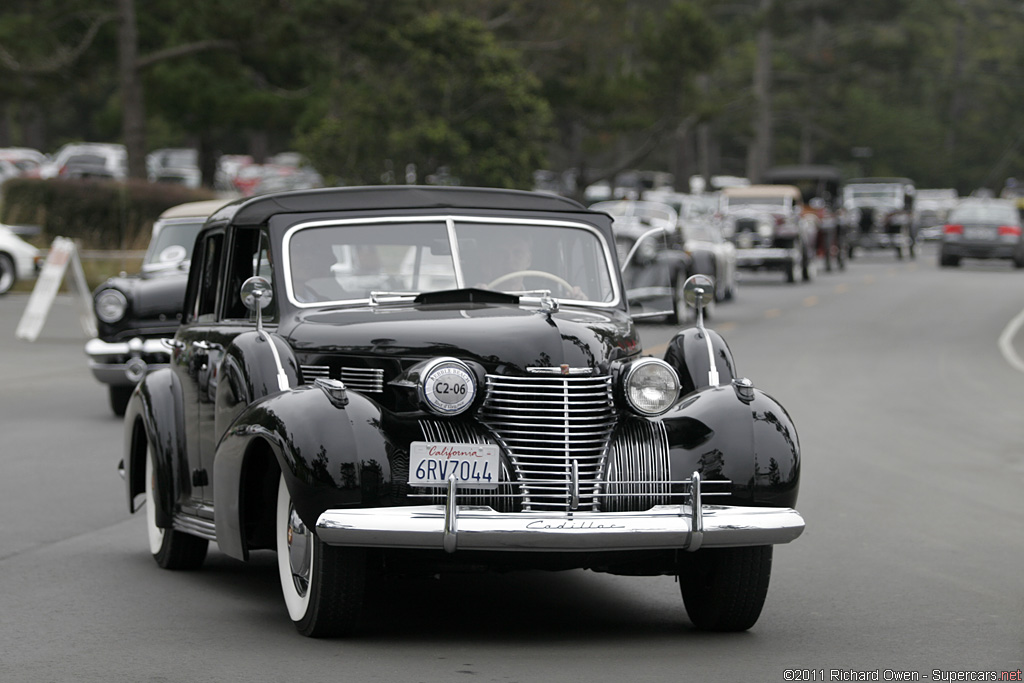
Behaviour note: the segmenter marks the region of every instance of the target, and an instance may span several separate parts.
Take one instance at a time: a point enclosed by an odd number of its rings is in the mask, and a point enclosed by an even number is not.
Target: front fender
[[[709,372],[711,366],[706,339],[702,330],[694,326],[680,331],[670,342],[663,359],[675,368],[681,383],[681,395],[686,395],[698,389],[708,386]],[[723,337],[713,330],[705,330],[711,341],[715,365],[721,384],[729,384],[737,375],[735,364],[731,351]]]
[[[284,477],[299,516],[311,529],[325,509],[378,505],[391,479],[390,453],[395,452],[381,427],[381,409],[376,403],[356,392],[345,391],[346,403],[334,400],[319,386],[303,386],[267,396],[246,408],[228,429],[218,446],[214,463],[214,488],[217,492],[216,519],[218,545],[226,554],[245,560],[248,552],[245,536],[247,510],[254,510],[252,501],[246,501],[245,469],[259,446],[268,445]],[[255,505],[274,505],[273,499]]]
[[[168,367],[147,374],[132,394],[125,412],[124,457],[126,492],[129,511],[133,513],[138,510],[134,499],[146,491],[145,477],[147,446],[152,449],[158,481],[171,484],[157,486],[156,525],[161,528],[170,527],[174,502],[182,493],[181,486],[187,486],[188,478],[182,474],[187,468],[185,432],[182,411],[182,391],[178,379]]]
[[[299,367],[292,350],[288,343],[278,335],[264,330],[253,330],[237,335],[226,349],[219,365],[219,376],[216,390],[215,433],[221,436],[246,408],[258,399],[271,394],[300,386]]]
[[[676,481],[688,479],[695,470],[708,480],[728,479],[732,482],[729,504],[777,507],[795,507],[800,477],[800,445],[795,425],[786,410],[774,399],[758,389],[748,386],[725,385],[701,389],[684,400],[661,418],[667,432],[672,479]]]

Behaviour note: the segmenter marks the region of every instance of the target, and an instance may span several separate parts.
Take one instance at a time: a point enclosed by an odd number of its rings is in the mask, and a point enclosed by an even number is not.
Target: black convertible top
[[[210,218],[213,222],[230,221],[238,225],[260,225],[273,215],[285,213],[303,213],[329,211],[390,210],[409,209],[465,209],[533,211],[567,213],[593,213],[577,202],[562,196],[515,190],[483,188],[435,186],[385,186],[370,186],[327,188],[271,194],[240,200],[223,207]]]

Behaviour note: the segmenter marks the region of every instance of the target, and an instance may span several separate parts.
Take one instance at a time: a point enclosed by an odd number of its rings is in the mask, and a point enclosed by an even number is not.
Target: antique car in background
[[[172,337],[180,322],[188,270],[195,238],[207,217],[227,200],[208,200],[180,205],[167,210],[154,223],[151,239],[138,274],[128,275],[123,273],[104,282],[93,293],[93,307],[96,319],[97,336],[86,343],[85,350],[93,376],[108,387],[110,407],[120,417],[136,384],[148,371],[168,365],[171,349],[164,343]]]
[[[842,212],[841,175],[837,167],[822,165],[795,165],[774,167],[765,172],[764,183],[796,186],[801,192],[805,214],[817,222],[818,234],[816,251],[823,258],[826,271],[831,272],[834,266],[840,270],[845,269],[848,246],[845,226],[841,220]]]
[[[738,269],[755,271],[766,270],[782,271],[787,282],[794,283],[798,276],[805,282],[812,279],[816,269],[817,221],[805,214],[801,192],[797,187],[789,185],[752,185],[744,187],[731,187],[723,189],[720,196],[720,217],[723,233],[736,247]]]
[[[960,199],[957,190],[952,188],[934,188],[924,189],[918,188],[915,195],[913,217],[914,232],[917,241],[933,241],[942,239],[947,217],[952,209],[956,206]]]
[[[644,356],[619,275],[611,218],[563,197],[519,191],[456,187],[378,186],[299,191],[240,200],[212,214],[196,241],[182,321],[173,340],[171,366],[147,374],[132,395],[125,417],[125,450],[121,468],[130,512],[144,509],[150,550],[160,568],[181,569],[202,566],[211,540],[228,556],[246,561],[259,549],[275,550],[285,606],[300,634],[322,636],[359,633],[388,577],[456,571],[587,568],[615,574],[677,577],[689,619],[702,630],[744,630],[755,624],[766,598],[773,546],[797,538],[805,525],[796,509],[801,452],[795,427],[783,406],[740,376],[724,339],[699,323],[676,334],[662,359]],[[713,283],[698,274],[684,293],[696,306],[710,299]],[[344,253],[360,255],[340,273],[335,258]],[[430,289],[444,266],[453,286]]]
[[[905,255],[914,258],[916,254],[916,240],[914,214],[915,185],[909,178],[869,177],[848,180],[843,189],[843,205],[848,236],[848,257],[853,258],[856,247],[867,250],[893,249],[898,259],[902,259]]]
[[[630,199],[593,203],[590,210],[605,212],[613,218],[613,233],[627,298],[637,317],[662,319],[668,324],[678,325],[686,318],[686,306],[682,296],[684,282],[693,272],[693,262],[685,249],[685,240],[680,228],[676,211],[665,203]]]
[[[662,190],[651,190],[643,193],[642,199],[668,204],[677,212],[679,229],[683,237],[683,249],[691,258],[691,273],[704,274],[712,278],[715,284],[715,302],[731,300],[737,289],[736,247],[722,235],[721,223],[714,218],[720,204],[716,193],[693,194]],[[708,318],[714,307],[714,303],[710,303],[704,312]]]
[[[0,295],[4,295],[12,289],[17,281],[31,279],[37,276],[43,264],[43,257],[39,249],[24,240],[7,225],[0,224]]]
[[[939,266],[959,266],[962,258],[993,259],[1006,259],[1011,261],[1015,268],[1024,268],[1024,240],[1022,236],[1022,220],[1015,200],[971,198],[962,200],[948,214],[939,250]]]

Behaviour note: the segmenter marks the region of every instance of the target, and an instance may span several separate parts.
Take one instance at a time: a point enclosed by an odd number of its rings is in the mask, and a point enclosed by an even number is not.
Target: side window
[[[245,307],[240,298],[241,285],[250,277],[257,275],[267,278],[273,286],[273,276],[268,234],[265,230],[258,228],[238,228],[234,231],[227,281],[226,303],[224,315],[225,319],[244,320],[254,321],[255,315]],[[270,306],[263,310],[263,320],[268,323],[276,320],[277,303],[275,299]]]
[[[213,321],[215,315],[220,269],[221,251],[224,237],[223,232],[207,236],[202,246],[202,253],[200,267],[200,272],[194,310],[191,317],[196,322]]]

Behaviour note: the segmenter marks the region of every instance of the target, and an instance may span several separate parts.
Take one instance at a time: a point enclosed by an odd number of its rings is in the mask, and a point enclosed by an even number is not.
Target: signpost
[[[16,331],[16,337],[33,343],[39,335],[69,267],[71,271],[70,287],[82,305],[80,312],[80,321],[84,332],[91,337],[97,334],[92,308],[92,301],[75,242],[71,239],[58,236],[54,239],[45,262]]]

